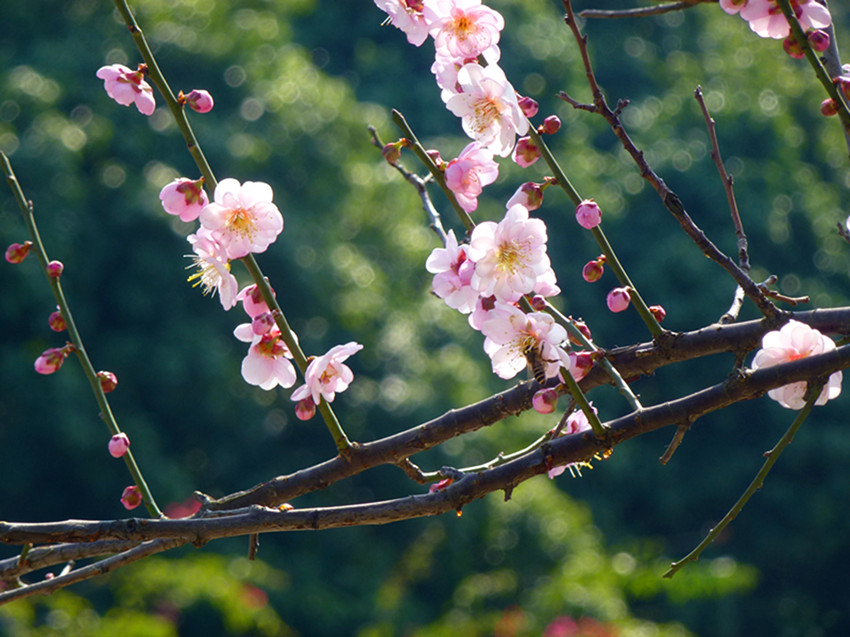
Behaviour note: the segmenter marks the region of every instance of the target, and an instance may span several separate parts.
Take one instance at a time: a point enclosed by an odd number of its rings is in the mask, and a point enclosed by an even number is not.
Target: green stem
[[[763,465],[749,486],[735,504],[716,526],[712,528],[700,544],[696,547],[686,556],[678,561],[672,563],[670,569],[662,576],[669,579],[690,562],[697,561],[704,549],[708,547],[732,520],[736,518],[745,505],[755,492],[762,487],[765,478],[783,451],[792,440],[809,413],[820,394],[825,383],[823,379],[808,383],[807,392],[807,399],[803,408],[773,449],[765,453],[766,459]]]
[[[654,338],[663,333],[663,329],[649,309],[645,302],[623,267],[603,231],[600,225],[592,229],[593,235],[606,259],[606,263],[623,286],[629,288],[632,302],[636,310]],[[529,126],[529,134],[555,177],[559,186],[563,189],[572,203],[577,206],[584,200],[568,179],[542,137],[532,125]]]
[[[294,333],[284,315],[282,310],[275,297],[253,254],[249,254],[241,259],[261,293],[265,302],[272,312],[281,335],[282,339],[291,353],[296,364],[303,376],[306,371],[309,362],[300,346]],[[343,455],[349,451],[353,446],[328,402],[322,397],[317,407],[339,451]]]
[[[67,302],[60,280],[47,275],[47,266],[50,261],[43,243],[34,218],[32,202],[27,200],[17,179],[7,156],[0,151],[0,158],[7,181],[16,199],[23,216],[35,249],[35,254],[41,265],[66,324],[69,338],[75,349],[75,353],[88,380],[100,409],[100,414],[113,436],[122,431],[113,414],[96,372],[89,358]],[[127,467],[136,485],[142,494],[145,505],[151,517],[160,518],[162,515],[130,450],[123,455]]]
[[[427,153],[406,121],[403,115],[397,110],[393,109],[392,114],[393,121],[401,130],[410,143],[410,147],[424,164],[449,200],[469,234],[476,225],[468,213],[461,208],[453,192],[448,188],[443,171],[439,169],[432,159]]]
[[[183,105],[177,101],[158,65],[141,29],[137,23],[131,10],[125,0],[114,0],[115,5],[122,16],[148,68],[148,77],[158,88],[167,106],[171,112],[186,142],[189,151],[196,163],[210,192],[214,192],[217,182],[190,125]]]

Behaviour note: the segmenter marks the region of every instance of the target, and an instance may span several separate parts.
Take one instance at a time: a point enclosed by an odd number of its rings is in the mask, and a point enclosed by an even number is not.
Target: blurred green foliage
[[[245,543],[235,540],[155,558],[42,599],[0,607],[0,634],[29,635],[539,635],[552,626],[580,626],[614,635],[830,635],[850,632],[843,573],[850,564],[850,524],[841,506],[850,496],[846,423],[839,400],[816,411],[760,492],[700,562],[668,581],[660,578],[668,562],[687,553],[734,502],[790,420],[789,413],[764,399],[700,419],[667,467],[656,462],[671,434],[665,430],[628,443],[580,480],[539,478],[517,488],[510,503],[495,495],[465,508],[462,516],[308,534],[264,536],[258,563],[244,561]],[[308,354],[354,339],[367,347],[350,361],[358,379],[334,404],[352,439],[367,440],[393,433],[502,389],[466,320],[429,295],[424,260],[436,244],[415,195],[372,146],[365,126],[373,124],[386,142],[397,138],[388,109],[401,110],[425,144],[449,159],[467,143],[432,82],[430,44],[415,50],[371,3],[253,0],[238,3],[159,0],[137,3],[137,16],[173,89],[209,88],[217,102],[213,112],[190,119],[217,176],[270,182],[285,219],[285,232],[260,260]],[[198,176],[164,108],[148,119],[109,100],[94,73],[103,64],[140,62],[132,40],[108,3],[83,0],[0,4],[0,148],[9,155],[35,211],[49,254],[66,264],[63,284],[95,366],[116,372],[120,383],[110,402],[161,505],[183,501],[196,489],[218,496],[328,458],[335,450],[319,421],[296,421],[287,392],[249,388],[238,374],[244,348],[229,333],[244,317],[201,295],[185,282],[188,225],[168,217],[159,206],[158,190],[176,175]],[[648,19],[586,23],[597,75],[610,101],[629,98],[623,121],[658,173],[677,191],[693,218],[722,249],[733,254],[736,242],[693,89],[703,86],[744,219],[757,281],[775,272],[785,294],[811,294],[814,307],[847,304],[850,260],[833,227],[846,218],[847,150],[838,123],[818,115],[822,91],[807,68],[712,4]],[[734,287],[683,235],[602,121],[555,98],[557,90],[590,101],[576,46],[560,18],[560,3],[547,0],[492,0],[506,19],[501,64],[515,86],[565,122],[552,147],[579,192],[601,203],[609,237],[647,301],[665,305],[669,329],[694,329],[716,320],[728,307]],[[0,384],[0,516],[10,521],[121,517],[126,470],[104,452],[108,438],[82,375],[72,364],[47,379],[34,373],[31,363],[44,348],[63,344],[45,325],[53,300],[33,258],[16,267],[0,267]],[[575,226],[567,199],[550,189],[539,215],[547,222],[563,310],[586,319],[603,347],[648,339],[635,316],[609,314],[603,304],[611,279],[589,287],[579,273],[598,248]],[[526,445],[554,422],[529,413],[414,458],[424,468],[471,465]],[[731,356],[666,369],[635,384],[645,404],[671,399],[726,378]],[[418,489],[395,468],[380,468],[298,500],[296,506],[336,504],[404,495]],[[475,219],[498,219],[517,184],[546,174],[540,164],[524,170],[505,161],[499,180],[485,192]],[[24,239],[20,215],[9,195],[0,197],[0,244]],[[592,396],[604,419],[623,414],[627,405],[602,388]],[[845,6],[832,3],[840,37],[850,31]],[[449,209],[436,191],[434,200],[452,226]]]

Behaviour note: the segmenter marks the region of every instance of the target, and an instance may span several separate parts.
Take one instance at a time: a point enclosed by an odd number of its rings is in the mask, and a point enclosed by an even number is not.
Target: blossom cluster
[[[790,25],[775,0],[720,0],[720,6],[727,14],[737,14],[749,23],[751,30],[761,37],[766,38],[779,39],[788,38],[790,34]],[[827,8],[815,0],[791,0],[791,5],[798,20],[804,32],[815,33],[820,29],[828,27],[831,23],[831,17]],[[821,32],[815,36],[816,41],[822,42],[825,34]],[[788,45],[786,49],[791,53]]]

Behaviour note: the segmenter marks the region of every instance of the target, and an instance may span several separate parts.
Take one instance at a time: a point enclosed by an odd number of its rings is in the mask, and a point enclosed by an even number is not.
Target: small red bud
[[[793,58],[797,59],[801,59],[805,57],[804,51],[793,35],[792,33],[783,40],[783,48],[786,53]]]
[[[30,241],[26,241],[22,244],[18,243],[11,244],[5,251],[5,258],[7,262],[15,264],[20,263],[24,260],[29,253],[33,243]]]
[[[586,282],[592,283],[597,281],[604,275],[604,261],[597,259],[586,263],[582,270],[582,276]]]
[[[821,113],[825,116],[833,116],[837,114],[838,110],[838,106],[835,101],[831,98],[827,98],[821,103],[820,108]]]
[[[50,329],[56,332],[61,332],[68,328],[65,320],[61,313],[59,308],[57,305],[57,309],[49,315],[48,322]]]
[[[546,306],[546,300],[543,296],[539,295],[534,295],[531,300],[530,304],[535,311],[540,312],[545,310]]]
[[[139,489],[136,485],[132,485],[125,488],[121,497],[121,504],[128,510],[136,509],[143,501],[141,493]]]
[[[653,305],[648,308],[652,314],[659,323],[663,321],[666,316],[666,310],[660,305]]]
[[[114,373],[106,371],[99,371],[97,374],[103,393],[110,393],[116,389],[118,381],[116,376]]]
[[[534,117],[537,113],[539,109],[538,103],[533,99],[527,96],[523,96],[518,99],[518,104],[520,108],[523,112],[525,116],[529,118]]]
[[[391,165],[396,163],[401,158],[401,146],[397,141],[392,143],[389,143],[383,146],[382,150],[382,154],[385,160]]]
[[[64,269],[64,265],[59,261],[55,260],[51,261],[47,264],[47,274],[50,278],[57,279],[60,277]]]
[[[432,149],[426,151],[426,153],[432,160],[436,165],[438,167],[442,169],[445,163],[442,159],[438,150]]]
[[[592,199],[585,199],[576,207],[576,220],[584,229],[591,229],[597,226],[601,223],[601,211],[597,203]]]
[[[193,110],[202,114],[211,111],[214,105],[214,101],[210,93],[205,90],[194,89],[184,96],[181,90],[177,100],[182,103],[185,102]]]
[[[829,47],[830,41],[828,33],[822,30],[817,29],[809,32],[807,35],[810,45],[815,52],[823,52]]]
[[[557,133],[561,126],[561,122],[559,118],[555,115],[551,115],[544,119],[543,123],[538,129],[540,134],[547,134],[551,135]]]
[[[130,441],[126,433],[120,433],[112,436],[108,444],[108,451],[113,458],[120,458],[126,453],[130,446]]]
[[[303,421],[311,419],[315,414],[316,406],[312,399],[308,397],[297,402],[295,409],[295,413],[297,418]]]
[[[582,334],[588,341],[592,341],[592,335],[590,330],[586,323],[582,320],[578,319],[574,319],[570,318],[573,324]],[[571,336],[569,340],[579,346],[583,346],[583,344],[575,338]]]
[[[609,310],[616,313],[626,310],[629,305],[631,299],[629,289],[625,287],[617,287],[610,291],[606,298],[606,302]]]

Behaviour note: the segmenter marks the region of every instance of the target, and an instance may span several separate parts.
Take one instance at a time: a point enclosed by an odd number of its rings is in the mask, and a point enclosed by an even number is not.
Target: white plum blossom
[[[323,396],[328,403],[333,402],[336,393],[345,391],[353,380],[353,371],[342,362],[363,348],[361,344],[354,342],[335,346],[322,356],[314,359],[310,362],[305,373],[305,384],[296,389],[291,396],[291,400],[297,402],[310,397],[317,406]]]
[[[505,157],[511,154],[517,135],[524,135],[528,129],[528,122],[518,104],[516,93],[499,66],[494,64],[483,67],[476,63],[469,63],[460,68],[457,75],[457,85],[461,92],[451,96],[446,102],[447,108],[455,115],[462,118],[462,127],[468,136],[500,156]]]
[[[198,271],[187,279],[194,282],[193,287],[202,286],[202,290],[205,295],[217,292],[222,306],[227,311],[237,303],[238,283],[236,279],[230,272],[230,264],[224,251],[218,242],[213,239],[209,232],[201,228],[197,233],[188,236],[187,240],[192,247],[194,255],[189,255],[193,260],[192,267],[196,267]]]
[[[542,220],[529,217],[528,210],[518,203],[510,208],[501,222],[482,222],[475,227],[472,233],[467,256],[477,264],[470,284],[483,296],[495,295],[500,301],[513,302],[523,295],[534,291],[540,277],[546,277],[548,284],[554,285],[554,273],[550,274],[551,264],[546,252],[547,230]]]
[[[264,334],[256,335],[249,322],[236,327],[233,334],[238,340],[251,343],[248,353],[242,361],[241,372],[245,381],[268,391],[279,385],[285,388],[293,386],[297,378],[294,367],[290,360],[292,356],[288,348],[281,338],[280,331],[275,327]]]
[[[543,368],[547,379],[557,376],[561,366],[570,367],[570,356],[559,346],[568,338],[565,328],[555,322],[550,314],[539,312],[526,313],[512,305],[498,302],[481,326],[481,331],[486,337],[484,347],[485,351],[491,358],[493,372],[503,379],[513,378],[530,363],[529,358],[534,357]]]
[[[203,179],[193,180],[186,178],[177,178],[162,188],[159,197],[165,212],[179,217],[183,222],[191,222],[198,218],[201,211],[209,202],[203,187]]]
[[[560,435],[569,435],[593,430],[586,415],[580,410],[574,410],[567,419],[565,426]],[[581,476],[581,466],[591,466],[585,462],[577,462],[553,467],[548,470],[547,474],[550,479],[554,479],[568,469],[574,478],[577,474]],[[596,408],[591,406],[595,414],[597,412]]]
[[[482,4],[479,0],[447,0],[446,8],[448,13],[432,25],[431,31],[435,39],[435,47],[439,54],[458,59],[473,59],[492,46],[497,44],[505,24],[502,15]]]
[[[443,8],[445,3],[441,0],[375,0],[375,4],[382,10],[388,14],[390,23],[405,33],[409,43],[417,47],[422,45],[427,38],[434,24],[440,20],[445,14]]]
[[[426,262],[426,270],[434,274],[432,290],[437,296],[443,299],[448,306],[465,314],[472,312],[478,299],[478,292],[470,286],[470,282],[475,269],[475,264],[467,258],[467,245],[459,245],[452,229],[447,233],[446,247],[434,249]]]
[[[266,183],[249,181],[242,184],[235,179],[227,178],[219,182],[214,193],[214,201],[203,208],[200,215],[200,223],[224,249],[228,259],[234,259],[243,257],[250,253],[259,253],[265,251],[283,229],[283,218],[277,206],[272,202],[273,194],[272,188]]]
[[[791,320],[779,330],[770,331],[762,338],[762,348],[756,354],[752,364],[754,370],[793,361],[834,350],[836,346],[832,340],[817,330],[796,320]],[[804,395],[807,385],[806,381],[799,381],[769,391],[768,396],[787,409],[801,410],[805,405]],[[839,395],[841,391],[842,371],[831,374],[815,404],[820,406]]]

